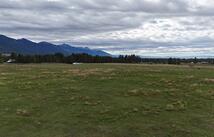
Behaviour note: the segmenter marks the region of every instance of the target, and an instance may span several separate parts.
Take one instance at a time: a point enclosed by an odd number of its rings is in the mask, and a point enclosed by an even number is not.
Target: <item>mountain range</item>
[[[28,55],[41,55],[50,54],[61,53],[65,55],[77,54],[84,53],[95,56],[97,55],[100,56],[111,56],[110,54],[100,50],[96,50],[87,48],[80,47],[76,47],[66,44],[56,45],[51,43],[45,42],[41,42],[37,43],[24,38],[20,39],[16,39],[10,38],[6,36],[2,35],[0,35],[0,53],[14,53]]]

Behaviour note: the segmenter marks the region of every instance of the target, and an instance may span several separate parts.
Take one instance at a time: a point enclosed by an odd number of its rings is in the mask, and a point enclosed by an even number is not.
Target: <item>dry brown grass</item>
[[[214,83],[214,78],[207,78],[203,81],[207,82]]]
[[[185,77],[187,79],[191,79],[195,77],[194,75],[190,75]]]
[[[169,111],[178,111],[185,110],[186,109],[187,103],[183,101],[179,100],[177,101],[176,101],[166,105],[166,110]]]
[[[1,76],[5,76],[10,75],[13,73],[0,73]]]
[[[115,70],[113,69],[106,69],[94,68],[92,69],[71,69],[64,71],[63,72],[63,73],[70,74],[77,76],[82,76],[97,75],[103,75],[103,73],[111,73]]]
[[[31,114],[28,110],[24,109],[17,109],[16,112],[17,115],[27,117],[31,115]]]
[[[158,90],[145,90],[141,88],[137,89],[134,89],[129,91],[124,95],[127,96],[149,96],[147,97],[152,96],[156,96],[160,94],[160,91]]]

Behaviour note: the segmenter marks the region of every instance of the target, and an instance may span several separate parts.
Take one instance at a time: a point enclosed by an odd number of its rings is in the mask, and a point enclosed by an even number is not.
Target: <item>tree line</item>
[[[86,54],[73,54],[69,56],[64,56],[63,54],[59,53],[58,53],[51,55],[25,55],[13,53],[9,56],[2,56],[0,53],[0,63],[5,62],[9,61],[7,60],[11,60],[15,63],[67,63],[71,64],[75,62],[82,63],[138,63],[157,64],[176,64],[178,65],[182,63],[195,63],[193,64],[199,63],[210,64],[214,64],[214,59],[201,59],[193,58],[189,59],[173,58],[142,58],[138,56],[134,55],[121,55],[116,57],[106,56],[93,56]]]
[[[3,57],[0,53],[0,63],[3,63],[4,61]]]
[[[75,62],[82,63],[139,63],[141,62],[141,58],[139,56],[133,55],[128,55],[116,57],[106,56],[94,56],[86,54],[73,54],[69,56],[64,56],[63,54],[59,53],[58,53],[51,55],[25,55],[12,53],[10,56],[11,57],[6,57],[3,59],[4,61],[9,60],[9,59],[14,61],[14,63],[69,63],[71,64]]]

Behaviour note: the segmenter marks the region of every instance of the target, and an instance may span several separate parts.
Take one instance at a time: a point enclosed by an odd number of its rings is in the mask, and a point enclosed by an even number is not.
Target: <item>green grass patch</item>
[[[8,65],[0,65],[0,137],[145,137],[214,137],[214,130],[214,67],[195,67],[181,66],[159,65],[144,65],[122,64],[85,64],[77,65],[55,64],[34,64],[24,65],[10,64]]]

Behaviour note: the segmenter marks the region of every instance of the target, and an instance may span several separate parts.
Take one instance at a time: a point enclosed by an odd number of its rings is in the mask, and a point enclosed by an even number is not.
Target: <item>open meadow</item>
[[[10,64],[4,64],[0,66],[0,137],[214,137],[214,67],[186,66],[180,65],[176,66],[164,65],[104,64],[81,64],[77,65],[59,64],[30,64],[26,65]]]

